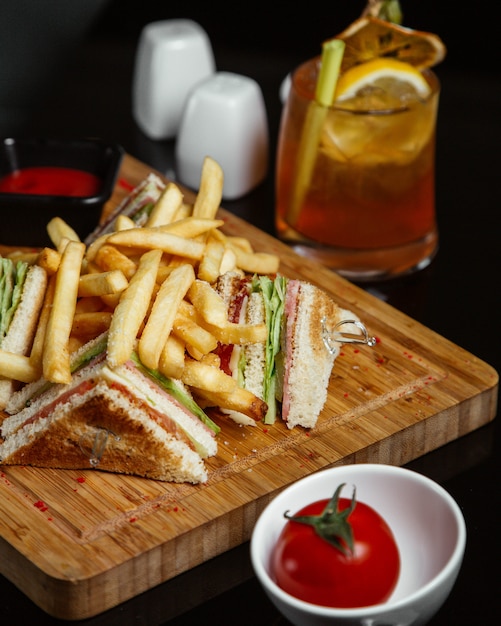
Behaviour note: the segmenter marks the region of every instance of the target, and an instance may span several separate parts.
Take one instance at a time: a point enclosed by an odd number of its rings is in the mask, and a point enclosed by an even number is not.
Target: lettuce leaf
[[[263,297],[265,312],[265,319],[268,331],[265,353],[266,358],[263,388],[263,398],[268,405],[268,410],[264,419],[264,424],[272,424],[276,421],[277,409],[277,359],[281,349],[280,340],[284,314],[287,279],[282,276],[278,276],[273,280],[266,276],[258,276],[253,280],[252,287],[253,291],[260,291]]]
[[[220,429],[201,408],[190,395],[171,379],[165,376],[161,372],[146,367],[140,360],[137,354],[133,352],[131,359],[140,371],[152,379],[168,393],[195,415],[217,435],[220,431]]]
[[[13,317],[21,299],[25,280],[29,267],[27,263],[23,262],[14,263],[9,259],[0,256],[0,346],[8,330]]]

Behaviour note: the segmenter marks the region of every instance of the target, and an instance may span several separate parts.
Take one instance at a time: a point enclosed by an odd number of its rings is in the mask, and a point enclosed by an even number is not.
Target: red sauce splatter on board
[[[29,167],[16,170],[0,178],[0,192],[7,193],[18,193],[36,195],[55,195],[60,196],[83,197],[95,196],[101,190],[101,181],[99,177],[91,173],[81,170],[71,168],[43,166],[39,167]]]
[[[122,178],[119,178],[118,181],[119,186],[129,191],[135,190],[134,189],[134,185],[130,183],[126,180]]]

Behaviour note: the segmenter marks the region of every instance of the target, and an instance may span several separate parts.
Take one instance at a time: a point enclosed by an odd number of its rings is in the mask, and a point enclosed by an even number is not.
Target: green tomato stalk
[[[342,511],[337,510],[340,492],[345,485],[343,482],[336,490],[333,496],[320,515],[290,516],[286,510],[284,517],[292,521],[312,526],[317,535],[340,551],[346,556],[353,553],[354,546],[353,533],[352,528],[347,519],[354,509],[356,505],[356,488],[354,487],[350,505]]]

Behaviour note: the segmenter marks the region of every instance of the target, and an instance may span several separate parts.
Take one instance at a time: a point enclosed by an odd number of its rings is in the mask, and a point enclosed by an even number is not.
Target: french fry
[[[224,251],[223,257],[221,261],[220,270],[220,275],[233,270],[237,269],[237,258],[235,252],[231,248],[227,247]]]
[[[163,283],[174,270],[179,265],[163,265],[161,264],[158,271],[157,276],[157,281],[159,284]]]
[[[43,375],[49,381],[59,383],[71,383],[71,374],[69,357],[68,342],[75,312],[80,274],[82,262],[85,251],[85,244],[72,240],[67,243],[63,253],[57,274],[53,301],[46,329],[43,350]]]
[[[195,280],[189,289],[187,295],[189,300],[207,323],[216,326],[224,327],[228,321],[227,306],[223,299],[208,283],[201,280]]]
[[[49,276],[56,273],[59,267],[60,262],[61,258],[61,254],[57,251],[49,247],[44,247],[38,254],[37,260],[37,264],[41,266],[46,272]]]
[[[39,371],[39,378],[42,374],[43,370],[43,354],[46,330],[53,303],[56,283],[56,274],[54,274],[49,276],[43,303],[39,316],[38,322],[30,353],[30,361],[33,367]]]
[[[0,376],[17,381],[28,383],[38,379],[40,374],[39,369],[35,366],[34,366],[29,357],[17,354],[0,349]]]
[[[232,236],[227,237],[227,242],[232,248],[236,247],[250,254],[254,253],[252,246],[247,238],[244,237]]]
[[[125,230],[136,227],[136,223],[129,217],[125,215],[118,215],[115,221],[114,225],[115,231],[120,231]]]
[[[174,320],[172,332],[184,342],[189,353],[196,358],[200,358],[204,355],[214,350],[217,346],[217,340],[214,335],[190,318],[179,313]],[[190,350],[194,347],[194,351]]]
[[[193,205],[185,202],[183,202],[177,211],[174,217],[173,221],[176,221],[193,215]]]
[[[190,216],[157,228],[163,232],[168,232],[186,238],[194,238],[200,235],[205,234],[213,229],[218,228],[224,224],[223,220],[210,219],[206,218],[198,218]]]
[[[248,273],[267,274],[277,273],[280,261],[278,255],[254,251],[251,244],[247,238],[236,236],[228,236],[218,230],[213,232],[213,236],[225,244],[225,249],[228,256],[225,267],[221,269],[221,273],[235,269],[232,266],[234,262],[236,267]]]
[[[254,273],[263,275],[276,273],[279,269],[280,261],[278,255],[262,252],[247,252],[239,245],[235,245],[229,240],[229,245],[236,257],[236,263],[238,267],[247,273]]]
[[[165,343],[160,357],[158,370],[163,374],[168,377],[179,379],[181,378],[185,363],[185,345],[183,341],[171,333]]]
[[[93,262],[97,254],[101,248],[106,242],[109,236],[109,232],[98,237],[92,242],[90,244],[87,248],[85,258],[87,262]]]
[[[82,275],[87,274],[89,274],[94,273],[92,274],[100,273],[103,271],[94,261],[90,261],[84,256],[83,262],[82,265]]]
[[[101,298],[97,296],[90,296],[88,297],[78,298],[75,309],[75,314],[94,312],[103,310],[103,302]]]
[[[85,344],[87,340],[82,338],[77,337],[71,334],[68,343],[68,349],[70,353],[70,355],[74,352],[80,348]]]
[[[194,259],[190,259],[174,255],[167,255],[165,265],[162,264],[159,269],[159,273],[157,279],[159,283],[163,281],[175,268],[187,264],[191,264],[194,268],[198,262]]]
[[[226,246],[228,242],[228,236],[220,230],[219,229],[212,232],[211,233],[211,238],[217,241],[218,241],[226,247]]]
[[[128,286],[128,281],[121,270],[111,270],[107,272],[86,274],[81,276],[79,281],[78,292],[78,297],[99,296],[120,293]]]
[[[160,197],[155,204],[145,224],[146,227],[154,227],[169,224],[176,219],[176,214],[182,205],[183,201],[183,195],[178,186],[173,183],[169,183],[163,191]]]
[[[184,298],[195,278],[193,267],[189,263],[176,267],[161,285],[154,302],[138,343],[138,353],[141,361],[148,367],[152,369],[157,369],[162,351],[167,338],[171,332],[178,310],[179,304]]]
[[[221,364],[221,360],[220,358],[216,353],[212,352],[203,356],[201,360],[204,363],[213,367],[218,367],[219,369]]]
[[[198,361],[202,361],[206,355],[205,353],[200,350],[192,344],[188,343],[189,344],[185,344],[186,354]]]
[[[179,304],[179,315],[187,318],[199,324],[204,321],[201,315],[197,311],[192,303],[185,299]]]
[[[214,219],[221,203],[222,197],[224,178],[222,167],[211,157],[205,157],[203,163],[200,184],[193,208],[193,216]]]
[[[181,237],[170,233],[155,229],[143,228],[137,228],[113,233],[108,237],[108,243],[119,246],[145,250],[152,249],[160,250],[166,253],[177,255],[197,260],[201,259],[205,247],[203,243]]]
[[[223,243],[213,238],[208,239],[203,255],[198,268],[197,275],[199,279],[207,281],[209,283],[214,283],[217,279],[221,272],[221,266],[225,250]]]
[[[150,301],[154,291],[159,263],[162,255],[162,251],[154,249],[144,253],[140,260],[138,268],[128,285],[127,289],[123,291],[119,302],[114,311],[109,329],[107,359],[110,365],[114,367],[121,365],[129,359],[135,344],[138,333],[150,306]]]
[[[80,239],[77,233],[60,217],[54,217],[47,223],[47,232],[55,248],[59,250],[61,246],[65,247],[64,239],[80,242]]]
[[[203,361],[199,361],[188,358],[185,361],[184,368],[180,379],[188,386],[206,390],[216,393],[228,393],[233,391],[237,386],[237,381],[231,376],[227,374],[222,370]]]
[[[65,236],[61,237],[60,241],[57,247],[57,251],[62,254],[70,241],[74,241],[74,240]]]
[[[94,261],[102,270],[106,271],[119,270],[124,274],[126,278],[130,280],[137,270],[137,264],[129,257],[121,252],[113,246],[105,244],[96,253]]]
[[[256,343],[261,343],[267,340],[267,329],[266,324],[262,323],[258,324],[241,324],[226,322],[225,326],[217,326],[210,324],[205,324],[204,326],[208,332],[212,334],[221,344],[233,344],[240,345]]]
[[[76,336],[80,338],[84,338],[91,339],[96,337],[105,331],[110,327],[112,316],[112,312],[108,311],[96,311],[90,312],[77,313],[74,315],[71,333],[72,336]]]
[[[243,388],[236,386],[232,391],[226,392],[216,392],[206,389],[192,388],[193,394],[202,398],[204,406],[210,406],[239,412],[257,421],[263,419],[267,409],[266,403],[249,391]]]
[[[117,307],[120,300],[121,293],[116,293],[112,294],[106,294],[99,297],[103,305],[108,309],[113,310]]]

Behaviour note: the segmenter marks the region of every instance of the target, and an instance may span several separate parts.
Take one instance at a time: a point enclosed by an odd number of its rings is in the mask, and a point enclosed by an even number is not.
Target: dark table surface
[[[500,81],[495,65],[470,63],[462,46],[449,45],[449,58],[436,69],[442,84],[437,143],[437,206],[440,231],[440,251],[431,266],[420,273],[394,282],[363,286],[500,371],[499,293],[500,125],[501,98]],[[157,2],[145,2],[140,20],[130,14],[134,2],[103,2],[97,18],[75,42],[65,60],[44,83],[45,88],[12,114],[4,107],[0,125],[2,135],[73,136],[96,136],[121,143],[127,152],[171,177],[176,177],[173,159],[174,141],[150,141],[135,125],[131,111],[131,89],[135,52],[141,25],[156,19],[191,17],[207,28],[214,47],[217,68],[256,78],[264,93],[269,118],[271,159],[269,174],[263,184],[242,199],[224,203],[224,207],[273,234],[273,162],[280,111],[278,91],[282,79],[297,63],[318,53],[317,43],[339,31],[348,22],[306,24],[310,40],[296,46],[292,35],[276,45],[265,46],[260,35],[279,38],[280,30],[272,24],[248,37],[227,36],[221,14],[216,20],[208,8],[172,15]],[[499,607],[499,504],[499,425],[496,421],[408,464],[412,468],[436,480],[454,496],[465,515],[468,537],[464,561],[456,585],[443,607],[429,624],[433,626],[482,626],[493,623]],[[139,625],[229,624],[286,626],[287,622],[270,604],[256,581],[250,565],[248,544],[244,544],[103,614],[77,623],[90,626]],[[64,624],[44,613],[7,580],[0,576],[1,623],[7,625]],[[432,25],[422,18],[420,28],[443,33],[449,23],[436,16]],[[469,31],[467,16],[463,14],[463,30]],[[300,20],[295,20],[297,37],[301,27]],[[15,5],[22,11],[26,2]]]

